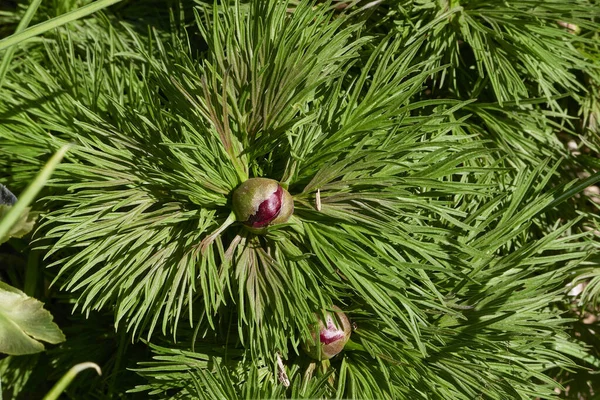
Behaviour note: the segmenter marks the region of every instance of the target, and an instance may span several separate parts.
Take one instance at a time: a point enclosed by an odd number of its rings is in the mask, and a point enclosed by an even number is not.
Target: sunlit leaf
[[[43,303],[0,281],[0,352],[11,355],[31,354],[45,350],[41,341],[56,344],[64,341],[65,337],[59,328],[53,321],[52,315],[43,308]]]

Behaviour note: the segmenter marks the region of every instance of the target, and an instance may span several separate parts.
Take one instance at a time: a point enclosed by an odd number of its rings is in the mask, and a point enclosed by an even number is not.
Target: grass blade
[[[60,16],[51,19],[47,21],[34,26],[0,40],[0,50],[3,50],[31,38],[39,35],[68,23],[87,16],[93,13],[108,7],[121,1],[122,0],[101,0]]]

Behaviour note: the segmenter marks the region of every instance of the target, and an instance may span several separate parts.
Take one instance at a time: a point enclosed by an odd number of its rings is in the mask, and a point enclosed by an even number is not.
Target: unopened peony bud
[[[346,315],[336,306],[332,307],[336,311],[334,315],[328,312],[324,323],[319,317],[319,340],[320,344],[316,342],[316,325],[313,329],[311,333],[313,339],[313,343],[308,342],[304,344],[304,349],[310,357],[318,360],[329,359],[341,352],[348,341],[352,330],[350,322]]]
[[[282,187],[277,181],[265,178],[251,178],[244,182],[234,191],[232,200],[233,208],[236,218],[254,231],[260,233],[266,226],[287,222],[294,210],[293,199],[289,192]]]

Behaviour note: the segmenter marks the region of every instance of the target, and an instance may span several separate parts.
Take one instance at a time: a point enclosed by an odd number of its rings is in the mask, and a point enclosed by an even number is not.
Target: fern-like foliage
[[[383,30],[392,26],[409,37],[427,36],[427,56],[438,56],[442,63],[448,63],[453,67],[436,77],[439,86],[450,86],[455,93],[464,98],[486,96],[485,100],[496,100],[501,103],[543,96],[548,98],[568,91],[581,92],[585,89],[573,72],[588,70],[590,65],[585,56],[577,49],[581,44],[589,42],[591,38],[579,35],[581,30],[596,32],[598,28],[595,18],[598,5],[594,1],[584,0],[562,1],[554,0],[541,2],[527,0],[496,2],[477,0],[432,0],[418,1],[408,0],[379,4],[379,8],[369,9],[369,17],[376,19]]]
[[[106,16],[84,25],[58,29],[34,58],[24,58],[9,73],[0,98],[0,171],[21,183],[57,147],[68,142],[75,144],[55,175],[39,208],[45,216],[35,235],[34,246],[43,252],[53,284],[72,295],[76,312],[110,311],[123,341],[145,338],[156,353],[153,361],[140,362],[138,372],[148,380],[134,391],[170,398],[418,398],[549,398],[557,385],[546,371],[571,368],[583,349],[569,337],[559,306],[565,299],[565,285],[576,272],[596,273],[594,235],[582,229],[596,214],[570,198],[598,180],[597,174],[580,183],[562,172],[559,159],[572,157],[555,135],[572,117],[562,110],[558,97],[568,91],[578,100],[584,91],[575,73],[587,68],[587,36],[572,35],[555,22],[558,15],[592,32],[598,28],[589,15],[592,3],[526,2],[481,2],[403,1],[352,8],[347,13],[316,2],[236,2],[194,7],[194,24],[182,30],[183,17],[172,15],[172,31],[156,28],[145,35]],[[250,176],[279,180],[294,197],[295,213],[289,223],[273,227],[263,236],[248,232],[232,215],[230,193]],[[318,365],[300,351],[315,315],[338,304],[354,323],[353,341],[344,353]],[[432,97],[432,88],[454,99]],[[594,170],[590,161],[575,164]],[[291,383],[278,378],[284,371]],[[599,286],[592,277],[591,292]]]

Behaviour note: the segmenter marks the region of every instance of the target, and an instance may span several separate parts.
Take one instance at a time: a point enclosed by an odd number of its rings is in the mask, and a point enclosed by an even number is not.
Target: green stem
[[[55,400],[59,398],[59,397],[69,385],[79,372],[89,368],[94,368],[99,375],[101,375],[101,371],[100,367],[96,364],[91,362],[86,362],[75,365],[71,368],[54,386],[44,397],[43,400]]]
[[[115,364],[113,370],[117,372],[120,371],[121,361],[127,345],[127,341],[126,330],[123,326],[119,326],[119,343],[116,356]],[[113,399],[113,393],[115,392],[116,384],[118,373],[113,373],[111,379],[109,387],[108,399]]]
[[[228,227],[236,221],[235,213],[231,212],[225,222],[216,230],[211,234],[202,240],[200,244],[200,249],[202,254],[204,254],[209,246],[213,243],[216,238]]]
[[[31,250],[28,255],[27,264],[25,272],[25,278],[24,287],[23,291],[30,297],[37,297],[36,289],[38,286],[39,257],[39,253],[35,250]]]
[[[331,362],[329,359],[325,359],[320,362],[321,373],[322,372],[323,374],[327,373],[327,372],[331,366]]]
[[[304,378],[303,393],[306,389],[306,385],[307,387],[308,383],[312,378],[317,365],[315,361],[311,361],[306,370],[304,374]]]

